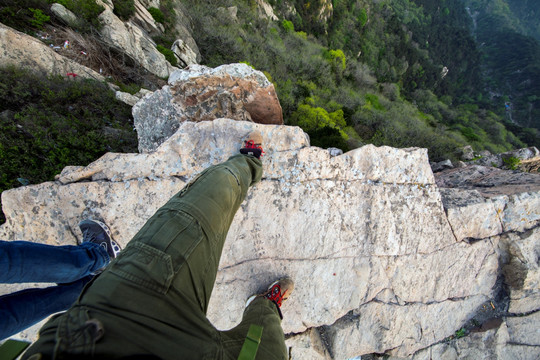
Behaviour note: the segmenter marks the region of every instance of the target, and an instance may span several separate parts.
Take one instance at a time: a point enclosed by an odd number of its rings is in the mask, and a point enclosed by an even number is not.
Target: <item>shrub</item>
[[[44,14],[43,13],[40,9],[35,9],[31,8],[29,9],[33,14],[33,19],[31,20],[31,24],[36,27],[40,29],[42,29],[44,23],[49,21],[50,17]]]
[[[283,20],[281,24],[283,28],[286,32],[294,32],[294,25],[291,21],[285,20]]]
[[[134,0],[112,0],[113,2],[114,8],[113,12],[121,19],[123,20],[127,20],[135,13],[135,9]]]
[[[515,170],[518,168],[516,167],[520,164],[521,160],[515,157],[509,157],[507,158],[503,158],[503,161],[505,165],[508,169]]]
[[[310,137],[310,142],[311,146],[315,146],[323,148],[335,147],[340,149],[345,152],[349,151],[349,147],[347,143],[338,129],[327,126],[321,128],[313,130],[307,132]]]
[[[333,50],[325,51],[325,57],[329,62],[333,64],[337,63],[341,70],[345,70],[346,66],[346,57],[342,50],[338,49],[339,50]]]
[[[363,7],[360,11],[358,16],[357,17],[358,23],[359,23],[361,28],[362,28],[366,25],[368,20],[368,16],[366,11]]]
[[[41,29],[43,24],[51,19],[48,17],[49,7],[47,0],[2,0],[0,3],[0,21],[1,23],[18,30],[22,32],[33,33],[35,29]]]
[[[87,80],[67,80],[62,77],[49,77],[10,67],[0,69],[0,138],[0,192],[24,184],[34,184],[52,180],[67,165],[86,165],[95,160],[108,151],[123,152],[137,152],[137,139],[131,116],[131,107],[116,100],[114,93],[105,84]]]
[[[472,141],[479,141],[480,139],[480,137],[473,131],[475,130],[469,127],[461,127],[460,132],[461,130],[461,133],[467,140]]]
[[[95,0],[64,0],[59,2],[79,17],[84,20],[76,26],[80,31],[85,32],[90,32],[94,29],[100,30],[102,26],[98,17],[105,9],[103,6],[97,4]],[[52,2],[56,2],[56,0],[51,0]]]
[[[153,7],[149,7],[151,8],[148,8],[149,13],[150,13],[155,21],[159,23],[165,23],[165,18],[163,13],[160,9]]]
[[[170,62],[172,66],[177,66],[178,61],[173,51],[161,45],[157,45],[156,47],[158,51],[162,53],[165,56],[166,60]]]
[[[372,106],[374,109],[382,111],[386,109],[380,104],[379,99],[377,95],[368,93],[368,94],[365,95],[365,99],[367,102],[368,107]]]

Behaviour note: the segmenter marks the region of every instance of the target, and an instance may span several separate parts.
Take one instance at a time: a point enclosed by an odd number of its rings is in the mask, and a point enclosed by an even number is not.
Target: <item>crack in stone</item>
[[[509,313],[511,312],[506,313],[506,317],[515,318],[525,317],[536,313],[540,312],[540,308],[537,309],[522,313]]]
[[[445,250],[450,247],[459,246],[459,243],[453,243],[428,253],[417,252],[394,255],[375,254],[342,256],[332,256],[335,254],[356,248],[355,246],[351,246],[326,255],[310,258],[289,258],[267,257],[261,257],[243,260],[234,264],[225,266],[219,269],[221,271],[230,269],[247,263],[259,261],[278,261],[282,262],[286,261],[293,262],[297,261],[300,262],[324,260],[352,259],[371,258],[375,257],[378,258],[392,258],[405,257],[417,255],[426,256],[432,255]],[[488,256],[493,254],[493,251],[484,257],[484,261]]]
[[[539,348],[540,348],[540,345],[530,344],[516,342],[510,341],[511,342],[507,342],[506,345],[524,346],[528,347]]]
[[[311,182],[324,181],[342,182],[351,183],[359,183],[364,185],[385,186],[406,186],[420,188],[429,188],[438,189],[438,186],[435,184],[426,184],[418,183],[410,182],[412,183],[402,182],[386,182],[374,180],[352,179],[330,178],[312,178],[312,179],[292,181],[288,181],[289,183],[294,184],[303,184]],[[263,177],[262,180],[273,182],[277,182],[282,183],[283,179],[281,178]]]

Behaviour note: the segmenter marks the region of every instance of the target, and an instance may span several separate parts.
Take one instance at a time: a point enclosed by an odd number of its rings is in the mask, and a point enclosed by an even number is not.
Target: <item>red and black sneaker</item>
[[[262,157],[264,153],[262,146],[262,136],[259,131],[255,130],[250,133],[248,137],[244,142],[244,146],[240,149],[240,153],[246,155],[250,155],[255,156],[258,160]]]
[[[291,278],[286,277],[276,281],[269,286],[266,292],[256,295],[251,296],[246,302],[246,308],[256,297],[263,297],[273,302],[276,306],[278,310],[280,317],[283,318],[280,308],[282,306],[283,302],[287,300],[294,289],[294,283]]]

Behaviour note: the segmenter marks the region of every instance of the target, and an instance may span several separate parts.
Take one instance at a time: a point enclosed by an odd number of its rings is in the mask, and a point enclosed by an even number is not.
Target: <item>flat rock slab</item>
[[[81,238],[76,223],[87,217],[100,218],[110,225],[115,240],[125,246],[153,213],[200,171],[237,153],[244,138],[255,128],[262,132],[265,150],[263,180],[249,190],[247,198],[237,213],[227,237],[208,314],[211,321],[221,330],[239,323],[246,298],[280,276],[289,275],[296,281],[296,290],[283,308],[285,333],[304,333],[287,341],[297,343],[299,353],[344,358],[374,352],[391,352],[398,356],[406,356],[450,336],[473,314],[479,304],[490,298],[499,270],[499,236],[494,229],[487,238],[470,243],[457,238],[452,228],[457,222],[449,220],[424,149],[398,149],[368,145],[334,158],[325,150],[310,146],[306,134],[296,127],[258,124],[219,118],[211,122],[186,122],[153,152],[142,154],[108,154],[86,167],[68,167],[52,182],[10,190],[1,194],[7,221],[0,229],[0,239],[23,239],[52,244],[76,244]],[[484,206],[480,198],[457,197],[450,204],[455,207]],[[532,239],[515,248],[528,254]],[[497,218],[504,219],[511,206],[503,206]],[[325,337],[316,336],[313,329],[325,329]],[[462,214],[483,217],[485,213],[470,211]],[[519,195],[511,200],[519,207]],[[497,204],[487,210],[497,212]],[[531,267],[530,276],[537,274]],[[518,241],[510,236],[506,241]]]

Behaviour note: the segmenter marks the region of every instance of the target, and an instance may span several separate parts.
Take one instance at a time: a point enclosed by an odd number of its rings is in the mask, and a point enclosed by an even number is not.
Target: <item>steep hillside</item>
[[[504,110],[497,115],[483,84],[480,68],[480,54],[470,30],[472,23],[461,1],[445,1],[446,7],[432,6],[430,2],[399,0],[380,2],[366,0],[304,3],[297,1],[271,1],[277,21],[261,16],[256,6],[234,1],[221,1],[211,5],[189,0],[183,0],[186,10],[198,30],[194,35],[201,50],[203,64],[214,66],[232,62],[245,61],[270,75],[276,86],[284,111],[284,118],[290,124],[297,124],[307,131],[317,145],[318,139],[329,137],[324,128],[338,129],[350,149],[364,143],[428,147],[431,159],[455,158],[459,148],[468,142],[478,149],[487,149],[494,152],[525,144],[534,145],[540,142],[534,131],[528,132],[516,126],[512,129],[523,139],[518,139],[505,128]],[[224,9],[234,9],[234,16]],[[345,147],[336,141],[335,146]]]
[[[521,1],[499,0],[494,1],[468,0],[466,4],[469,12],[475,23],[474,32],[483,56],[483,69],[487,87],[493,100],[501,109],[506,105],[506,118],[511,122],[525,127],[540,128],[540,26],[539,14],[540,8],[538,2],[528,1]]]

